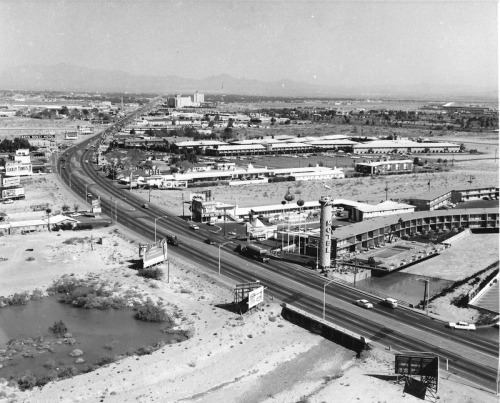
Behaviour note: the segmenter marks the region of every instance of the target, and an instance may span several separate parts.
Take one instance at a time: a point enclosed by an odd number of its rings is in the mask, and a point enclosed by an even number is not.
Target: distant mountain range
[[[428,85],[394,86],[366,86],[353,88],[339,85],[326,86],[288,80],[282,80],[275,82],[267,82],[242,78],[240,79],[223,74],[199,80],[180,77],[172,75],[160,76],[135,75],[117,70],[112,71],[85,68],[63,63],[51,66],[26,65],[9,69],[0,73],[0,89],[9,90],[69,91],[74,92],[113,92],[181,94],[190,94],[196,91],[202,93],[294,97],[348,97],[365,98],[386,97],[412,99],[421,99],[478,98],[497,98],[497,89],[463,88]]]

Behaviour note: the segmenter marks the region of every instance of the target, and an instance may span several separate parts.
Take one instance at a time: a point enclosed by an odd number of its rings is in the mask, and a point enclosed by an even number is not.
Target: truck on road
[[[263,249],[256,245],[247,243],[248,244],[238,245],[234,250],[244,256],[263,262],[268,262],[270,258],[268,257],[269,252],[267,249]]]
[[[169,245],[178,246],[179,246],[179,242],[177,236],[173,235],[167,235],[166,237],[166,241]]]

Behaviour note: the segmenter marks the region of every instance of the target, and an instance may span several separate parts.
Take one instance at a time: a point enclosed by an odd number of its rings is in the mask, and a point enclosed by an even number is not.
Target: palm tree
[[[47,215],[48,221],[48,229],[49,233],[51,231],[50,226],[50,215],[52,211],[52,209],[51,208],[47,208],[45,211]]]

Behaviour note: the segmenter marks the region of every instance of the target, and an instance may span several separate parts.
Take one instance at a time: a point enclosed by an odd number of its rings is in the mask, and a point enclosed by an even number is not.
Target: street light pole
[[[323,320],[325,320],[326,306],[326,287],[334,281],[335,280],[330,280],[330,281],[324,284],[324,293],[323,310]]]
[[[115,209],[115,221],[117,224],[117,204],[119,201],[120,200],[116,200],[114,201]]]
[[[162,216],[155,218],[154,219],[154,241],[156,245],[157,239],[157,230],[156,232],[157,224],[156,225],[157,221],[158,220],[162,218],[168,218],[168,216],[164,215],[166,216]]]
[[[220,276],[221,272],[221,248],[225,245],[233,242],[231,241],[229,241],[219,245],[218,248],[218,273]]]

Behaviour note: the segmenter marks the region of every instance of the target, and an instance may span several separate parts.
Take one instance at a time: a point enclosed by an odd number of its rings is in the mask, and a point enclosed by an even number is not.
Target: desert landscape
[[[84,279],[89,275],[114,284],[118,283],[123,293],[132,288],[154,301],[166,301],[169,310],[184,311],[184,316],[176,321],[176,325],[191,330],[192,337],[185,341],[165,346],[149,355],[122,358],[95,371],[48,384],[44,387],[21,392],[7,378],[1,381],[0,401],[11,402],[173,401],[304,402],[328,402],[334,398],[344,402],[379,402],[420,401],[404,391],[404,385],[396,381],[393,374],[393,353],[381,348],[365,351],[359,359],[354,353],[281,319],[279,301],[267,298],[261,310],[241,316],[216,306],[231,301],[233,284],[206,268],[172,256],[170,282],[144,279],[138,276],[126,261],[137,258],[137,244],[142,240],[119,225],[84,232],[63,231],[1,237],[0,295],[6,296],[25,291],[44,290],[55,280],[65,275]],[[54,207],[78,202],[53,173],[29,179],[29,199],[3,206],[6,212],[25,211],[33,201],[44,200]],[[444,402],[497,402],[495,396],[465,383],[450,374],[443,373],[438,396]],[[433,301],[432,312],[447,321],[452,313],[448,302]],[[180,192],[163,192],[161,200],[171,209],[170,195],[180,196]],[[478,177],[490,182],[496,173],[492,170],[484,172],[478,171]],[[103,238],[107,241],[90,248],[90,235],[94,239]],[[17,251],[10,247],[20,243],[31,252]],[[347,192],[354,189],[346,182],[339,185]],[[313,193],[314,184],[308,183],[303,187]],[[67,243],[63,241],[77,237],[81,242]],[[322,194],[321,185],[316,184],[316,195]],[[469,313],[460,312],[461,316],[469,318]],[[461,175],[450,176],[458,181]],[[372,179],[364,178],[368,186]],[[27,255],[34,259],[27,263]],[[263,192],[257,186],[254,192]]]

